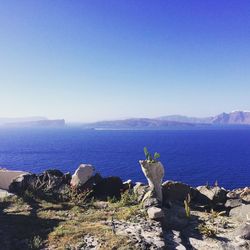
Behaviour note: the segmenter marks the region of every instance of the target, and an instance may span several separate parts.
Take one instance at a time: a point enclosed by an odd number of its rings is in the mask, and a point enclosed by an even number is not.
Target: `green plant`
[[[190,194],[189,193],[184,201],[184,204],[186,215],[188,218],[191,216],[190,204],[191,200]]]
[[[148,147],[144,147],[144,152],[146,159],[149,163],[153,163],[158,162],[156,161],[160,158],[160,154],[156,152],[154,153],[154,157],[152,157],[152,156],[149,152],[147,148]]]
[[[39,236],[34,236],[32,240],[30,242],[29,247],[32,249],[41,249],[41,248],[43,244],[42,238]]]
[[[226,211],[222,211],[220,212],[214,211],[212,208],[211,211],[211,216],[210,214],[209,218],[212,224],[213,223],[214,223],[216,218],[219,218],[217,217],[222,216],[226,214]]]
[[[137,194],[130,190],[128,190],[124,192],[121,196],[121,197],[120,201],[119,201],[122,206],[129,206],[137,204],[138,203],[137,199],[138,200]]]
[[[217,231],[217,230],[205,224],[200,224],[197,228],[201,234],[205,235],[207,237],[212,237],[210,238],[216,237]]]
[[[88,189],[84,190],[81,190],[76,188],[68,187],[66,190],[65,188],[64,199],[67,200],[77,206],[81,206],[86,205],[86,204],[90,199],[90,197],[93,191]]]
[[[107,199],[108,202],[111,203],[116,203],[118,201],[116,197],[115,196],[111,197],[108,196]]]

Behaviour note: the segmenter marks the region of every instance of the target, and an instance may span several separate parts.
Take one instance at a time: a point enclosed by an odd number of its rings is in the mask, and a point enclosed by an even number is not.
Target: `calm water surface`
[[[124,180],[131,179],[135,181],[145,181],[138,162],[139,159],[144,159],[143,147],[146,145],[151,152],[158,151],[161,155],[161,160],[165,167],[166,172],[165,179],[178,180],[195,186],[204,184],[208,182],[212,185],[217,179],[219,184],[227,188],[234,188],[250,185],[250,129],[229,129],[195,130],[139,131],[90,131],[73,128],[61,129],[0,129],[0,166],[12,169],[26,170],[34,172],[40,172],[49,168],[56,168],[66,172],[70,171],[72,173],[80,163],[92,163],[103,176],[116,175],[120,176]]]

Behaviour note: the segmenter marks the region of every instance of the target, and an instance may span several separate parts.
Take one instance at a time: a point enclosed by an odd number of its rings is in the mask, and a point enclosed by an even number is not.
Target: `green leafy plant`
[[[190,194],[189,193],[184,201],[184,204],[186,215],[188,218],[191,216],[190,204],[191,200]]]
[[[148,147],[144,147],[144,152],[146,159],[146,161],[150,162],[148,163],[153,163],[157,162],[160,157],[160,154],[156,152],[154,153],[154,157],[152,157],[152,156],[149,152],[147,148]]]

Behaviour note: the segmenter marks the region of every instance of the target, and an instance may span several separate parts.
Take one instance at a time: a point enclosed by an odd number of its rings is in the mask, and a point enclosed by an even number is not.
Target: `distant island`
[[[52,120],[45,117],[30,117],[26,118],[0,118],[0,127],[61,127],[65,126],[65,120],[63,119],[58,119]]]
[[[164,129],[175,128],[198,127],[210,126],[241,125],[250,125],[250,111],[234,111],[229,113],[222,113],[218,115],[209,117],[201,118],[184,116],[180,115],[173,115],[165,116],[154,118],[135,118],[120,120],[102,121],[91,123],[87,123],[82,125],[83,128],[88,129]]]

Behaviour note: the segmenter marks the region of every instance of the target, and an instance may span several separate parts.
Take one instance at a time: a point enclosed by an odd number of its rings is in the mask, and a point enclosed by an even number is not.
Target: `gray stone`
[[[243,204],[241,206],[233,208],[232,210],[231,208],[229,215],[237,220],[237,221],[242,222],[246,222],[250,220],[250,204],[247,205]]]
[[[144,196],[142,201],[142,205],[145,209],[146,208],[153,206],[159,207],[161,205],[158,199],[156,198],[155,197],[154,192],[151,190],[147,192]]]
[[[227,199],[227,195],[228,191],[223,188],[217,186],[213,187],[205,186],[201,186],[197,187],[197,189],[200,193],[206,196],[214,205],[218,204],[220,205],[225,203]]]
[[[242,205],[242,200],[240,199],[228,199],[225,204],[225,207],[232,208],[237,207]]]
[[[248,187],[246,187],[246,189],[245,187],[240,195],[240,198],[245,202],[250,203],[250,188]]]
[[[164,214],[161,208],[155,207],[151,207],[149,208],[148,208],[147,212],[149,219],[158,220],[164,217]]]
[[[235,189],[231,191],[230,190],[227,194],[227,198],[232,199],[236,199],[240,198],[240,194],[242,193],[243,189],[241,188],[237,189]]]
[[[161,203],[162,201],[162,182],[164,175],[164,168],[161,162],[154,162],[152,163],[146,160],[142,160],[144,161],[139,161],[140,164],[143,172],[148,181],[149,187],[155,192],[157,200],[158,199]]]
[[[177,230],[181,230],[188,225],[189,221],[189,220],[186,215],[186,213],[184,207],[174,204],[172,204],[171,208],[164,208],[165,220],[165,226],[168,228]]]
[[[113,227],[116,235],[124,236],[129,237],[129,242],[133,244],[133,249],[161,250],[166,249],[165,242],[163,237],[163,233],[162,228],[160,222],[153,220],[146,220],[142,218],[138,218],[138,220],[136,223],[128,221],[120,221],[116,220],[110,221],[106,221],[106,224],[111,227]],[[124,249],[128,249],[130,248],[126,248]]]
[[[235,235],[246,240],[250,240],[250,224],[245,223],[236,230]]]
[[[144,185],[143,183],[137,182],[135,186],[133,187],[133,191],[137,196],[138,202],[140,202],[144,199],[143,198],[148,191],[149,191],[149,187]]]

